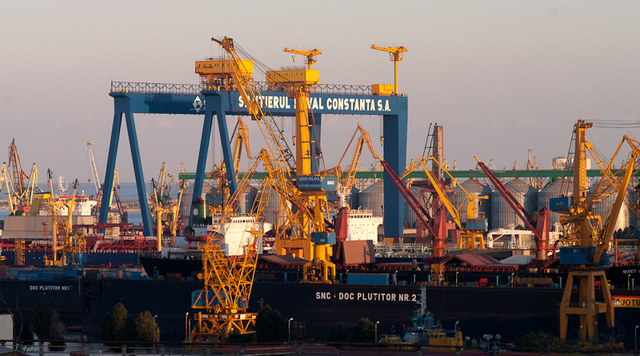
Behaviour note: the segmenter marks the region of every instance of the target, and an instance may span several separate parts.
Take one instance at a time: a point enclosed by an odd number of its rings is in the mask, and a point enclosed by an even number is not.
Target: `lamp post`
[[[291,322],[293,319],[293,317],[291,317],[290,319],[289,317],[288,324],[288,340],[290,343],[291,339],[291,325],[290,327]]]
[[[578,338],[579,342],[582,342],[582,331],[583,327],[584,326],[580,325]]]
[[[638,351],[637,346],[637,331],[639,327],[640,326],[636,325],[634,331],[634,352],[637,351]]]
[[[458,283],[458,273],[460,272],[456,271],[456,275],[455,279],[456,287]]]
[[[379,322],[380,321],[376,321],[374,327],[374,342],[377,346],[378,339],[377,341],[377,329]]]
[[[185,338],[186,342],[189,342],[190,340],[189,335],[188,320],[189,312],[186,312],[185,317]]]
[[[157,326],[156,319],[158,315],[153,315],[154,321],[153,341],[154,355],[156,352],[156,340]]]

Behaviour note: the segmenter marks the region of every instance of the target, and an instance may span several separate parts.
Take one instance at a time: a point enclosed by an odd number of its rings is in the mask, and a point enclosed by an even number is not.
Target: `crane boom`
[[[4,163],[0,169],[0,190],[1,192],[3,182],[6,188],[6,192],[9,210],[9,214],[14,214],[16,210],[14,196],[13,191],[13,187],[6,163]]]
[[[261,131],[267,142],[268,147],[273,156],[277,153],[288,172],[295,169],[296,165],[295,161],[295,157],[292,153],[281,131],[272,116],[267,116],[260,106],[260,102],[264,101],[250,73],[246,68],[245,61],[242,60],[236,51],[233,39],[225,37],[220,40],[212,37],[212,41],[216,42],[222,46],[230,58],[230,63],[233,70],[229,73],[232,77],[234,82],[233,84],[240,94],[246,106],[247,111],[259,124]]]
[[[96,190],[96,194],[97,194],[101,191],[100,182],[98,171],[96,164],[91,142],[89,139],[87,142],[89,158],[90,167],[92,175],[94,186]]]
[[[312,68],[312,64],[318,63],[317,62],[317,55],[322,54],[322,53],[319,49],[305,50],[299,50],[295,49],[285,48],[284,51],[290,53],[295,54],[299,54],[305,56],[308,65],[308,69],[311,70]]]
[[[546,260],[549,247],[549,211],[545,208],[541,209],[539,213],[537,223],[533,218],[520,203],[511,193],[506,187],[484,163],[476,156],[473,157],[477,160],[479,166],[487,176],[501,195],[529,230],[534,233],[536,244],[536,259],[541,260]]]

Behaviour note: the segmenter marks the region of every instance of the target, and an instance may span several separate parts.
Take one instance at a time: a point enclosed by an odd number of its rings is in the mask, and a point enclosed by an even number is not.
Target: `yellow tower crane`
[[[637,164],[640,160],[640,143],[625,136],[624,137],[613,157],[603,172],[603,177],[591,193],[587,195],[588,189],[586,175],[586,153],[592,144],[586,141],[586,129],[593,125],[580,120],[574,126],[573,138],[574,148],[573,171],[573,196],[550,199],[551,210],[566,215],[559,220],[565,230],[562,239],[563,246],[560,250],[560,265],[567,265],[570,269],[560,307],[560,338],[566,340],[569,315],[578,315],[580,324],[580,340],[584,342],[597,336],[598,328],[598,314],[605,314],[608,329],[614,328],[614,307],[605,273],[601,268],[602,258],[609,249],[615,225],[625,199],[627,188],[632,176],[637,173]],[[603,222],[600,216],[593,214],[593,206],[607,197],[614,195],[615,199],[609,214]],[[610,174],[615,159],[625,142],[631,147],[630,157],[615,174]],[[595,283],[599,280],[601,287],[603,301],[596,301]],[[578,288],[578,300],[572,302],[572,292],[576,283]]]
[[[310,110],[308,106],[310,93],[313,89],[313,85],[320,83],[318,70],[312,69],[312,64],[317,63],[317,55],[321,54],[321,51],[317,49],[307,50],[297,50],[285,48],[284,52],[302,55],[306,57],[307,69],[287,68],[275,71],[267,71],[266,76],[266,80],[271,88],[282,89],[295,99],[296,115],[296,131],[295,135],[296,151],[296,177],[312,175],[312,163],[315,159],[317,165],[321,156],[317,151],[319,148],[319,143],[313,140],[315,127],[313,115],[309,117]],[[315,137],[319,137],[316,133]]]
[[[286,179],[293,185],[294,171],[297,183],[296,194],[307,208],[298,210],[295,215],[299,222],[295,225],[305,227],[301,233],[299,241],[280,240],[276,239],[276,251],[284,251],[294,249],[303,243],[307,248],[302,251],[313,251],[301,257],[317,262],[317,256],[331,256],[331,238],[333,234],[326,231],[325,222],[328,211],[326,196],[322,188],[323,176],[313,173],[313,163],[320,171],[322,156],[320,146],[314,139],[320,136],[315,131],[315,124],[308,105],[309,92],[313,89],[313,85],[319,83],[317,70],[312,69],[273,71],[266,71],[267,81],[272,89],[283,90],[296,100],[296,156],[291,153],[281,131],[271,116],[266,116],[260,105],[261,95],[251,75],[253,71],[253,61],[241,59],[236,50],[237,46],[231,38],[224,37],[223,39],[211,39],[224,48],[230,59],[202,61],[196,62],[196,72],[208,81],[208,85],[223,90],[237,90],[245,103],[248,112],[257,122],[268,144],[270,154],[273,158],[274,170],[284,173]],[[319,279],[331,280],[334,275],[324,275]],[[314,53],[319,54],[318,50],[308,53],[314,63]],[[327,257],[322,257],[325,264],[331,264]],[[308,215],[305,210],[314,211]]]
[[[371,49],[373,49],[388,52],[390,53],[390,60],[394,62],[394,85],[392,89],[387,85],[383,84],[374,84],[372,88],[373,94],[386,95],[399,95],[398,88],[398,61],[403,61],[403,53],[408,51],[407,47],[402,46],[396,47],[386,47],[378,46],[372,43]]]
[[[299,226],[303,226],[307,232],[299,240],[276,239],[276,251],[299,249],[301,244],[308,247],[312,247],[312,252],[303,257],[312,261],[305,265],[304,280],[310,282],[330,282],[335,275],[335,264],[330,260],[333,253],[332,245],[335,241],[335,234],[326,230],[325,223],[328,218],[328,204],[325,191],[318,187],[303,187],[308,181],[321,182],[326,178],[323,174],[313,171],[314,163],[317,171],[324,165],[314,116],[308,105],[310,93],[314,90],[314,85],[319,84],[319,72],[311,67],[317,62],[317,55],[323,53],[318,49],[300,50],[285,48],[284,52],[306,56],[307,69],[292,68],[267,72],[267,81],[272,88],[282,89],[295,99],[296,115],[296,176],[298,181],[297,194],[306,208],[298,210],[297,217]]]

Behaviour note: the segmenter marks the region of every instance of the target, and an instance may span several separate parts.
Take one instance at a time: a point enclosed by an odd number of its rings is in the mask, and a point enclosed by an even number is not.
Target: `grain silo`
[[[512,229],[519,225],[524,226],[524,223],[497,190],[491,192],[491,209],[490,228],[493,229],[499,228]],[[520,179],[515,178],[504,185],[508,190],[530,215],[537,210],[537,195],[538,191],[525,182]]]
[[[383,216],[384,192],[383,180],[379,180],[381,181],[376,182],[360,192],[359,197],[359,205],[362,209],[371,210],[374,216]]]
[[[184,225],[188,225],[191,211],[191,205],[194,199],[193,195],[194,185],[191,185],[184,189],[183,194],[182,203],[179,210],[181,220]],[[211,200],[207,197],[217,193],[217,188],[207,182],[203,182],[201,198],[208,201]]]
[[[551,183],[546,186],[538,193],[537,200],[538,206],[538,210],[544,207],[548,209],[550,206],[550,199],[555,198],[559,198],[565,196],[571,196],[572,192],[571,185],[566,178],[561,178]],[[562,216],[562,214],[549,210],[549,218],[550,228],[557,224]]]
[[[416,214],[409,204],[405,201],[404,204],[404,222],[407,226],[411,227],[415,227],[416,222],[418,219]],[[419,199],[420,199],[420,189],[416,187],[410,187],[409,189],[414,196]]]
[[[603,224],[608,218],[611,212],[614,202],[616,198],[616,194],[614,193],[592,207],[592,211],[594,215],[599,215]],[[630,222],[630,214],[628,206],[624,204],[621,208],[614,227],[614,231],[628,227]],[[634,198],[631,195],[632,193],[629,188],[626,195],[625,200]],[[588,191],[588,195],[592,194],[598,184],[594,184]]]
[[[240,198],[239,207],[240,213],[244,214],[248,214],[252,213],[252,208],[254,204],[259,189],[252,185],[250,185],[244,195]]]

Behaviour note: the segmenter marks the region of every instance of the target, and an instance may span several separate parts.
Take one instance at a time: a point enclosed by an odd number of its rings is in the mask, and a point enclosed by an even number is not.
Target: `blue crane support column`
[[[133,164],[144,231],[144,236],[153,236],[153,230],[151,217],[147,200],[142,167],[137,136],[130,99],[126,94],[112,94],[114,98],[115,111],[106,170],[105,181],[103,188],[103,194],[99,222],[103,224],[107,222],[109,207],[110,193],[113,189],[115,165],[121,128],[122,115],[124,115],[126,121]]]
[[[205,97],[205,118],[203,126],[195,180],[194,184],[193,199],[201,196],[204,177],[205,176],[206,162],[210,139],[214,112],[217,117],[218,126],[220,134],[220,138],[226,170],[229,185],[230,195],[233,195],[237,187],[233,161],[230,145],[230,141],[227,126],[225,113],[226,109],[225,102],[229,100],[227,91],[203,91],[202,93]]]
[[[406,170],[407,126],[408,119],[407,110],[407,104],[406,100],[400,106],[399,115],[383,115],[384,159],[399,176]],[[387,239],[402,236],[403,232],[404,212],[404,199],[386,172],[384,172],[384,181],[384,235]]]

